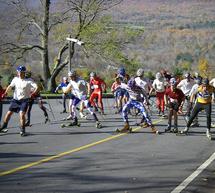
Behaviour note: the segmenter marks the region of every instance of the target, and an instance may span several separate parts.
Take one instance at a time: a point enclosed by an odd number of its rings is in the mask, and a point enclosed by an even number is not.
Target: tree
[[[210,73],[209,71],[209,67],[208,60],[204,58],[200,58],[198,65],[198,68],[201,76],[205,77],[209,77]]]
[[[15,61],[25,58],[29,52],[35,52],[39,53],[42,66],[43,77],[49,90],[53,89],[56,85],[55,80],[57,76],[68,63],[68,43],[65,38],[69,35],[74,38],[82,40],[86,43],[81,49],[85,54],[87,58],[90,56],[103,58],[103,60],[114,63],[117,62],[124,62],[128,64],[130,63],[129,59],[122,51],[125,45],[135,40],[133,39],[144,30],[135,30],[128,28],[120,28],[114,27],[110,18],[105,16],[105,12],[114,6],[119,4],[123,0],[110,0],[106,1],[102,0],[66,0],[57,2],[49,0],[42,0],[38,3],[33,3],[29,0],[14,0],[8,2],[8,6],[13,7],[13,14],[17,14],[17,20],[12,22],[17,36],[11,36],[3,41],[5,42],[1,46],[2,53],[12,54]],[[76,47],[74,42],[72,42],[71,48],[71,55],[73,58]],[[53,49],[54,61],[50,56],[50,50]],[[55,37],[56,31],[60,32],[57,39]],[[54,46],[59,48],[54,50]],[[134,61],[135,57],[130,59]]]

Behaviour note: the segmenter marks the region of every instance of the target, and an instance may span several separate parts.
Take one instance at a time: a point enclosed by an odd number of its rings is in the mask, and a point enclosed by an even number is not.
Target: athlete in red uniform
[[[91,105],[95,107],[96,105],[94,101],[95,98],[98,98],[98,103],[100,110],[101,108],[101,113],[104,114],[104,111],[102,99],[102,91],[106,92],[106,83],[101,79],[97,76],[95,72],[91,72],[90,75],[90,86],[94,87],[93,88],[93,91],[90,96],[90,101]]]
[[[164,97],[166,106],[169,107],[168,121],[168,125],[166,129],[165,128],[165,132],[171,131],[175,133],[179,132],[178,131],[178,117],[177,113],[182,107],[185,99],[185,95],[183,93],[180,89],[176,88],[176,82],[175,78],[171,78],[170,81],[170,87],[166,89]],[[172,130],[171,128],[172,116],[174,116],[174,129]]]

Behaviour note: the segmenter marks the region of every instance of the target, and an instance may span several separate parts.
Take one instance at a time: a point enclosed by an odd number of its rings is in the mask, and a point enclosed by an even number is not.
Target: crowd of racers
[[[135,115],[141,116],[140,126],[145,127],[150,127],[153,133],[160,134],[158,130],[153,124],[151,119],[150,100],[151,95],[155,95],[156,99],[157,115],[167,120],[167,124],[165,132],[172,132],[182,134],[187,134],[189,130],[190,126],[199,126],[198,119],[198,113],[204,110],[206,114],[207,122],[206,136],[211,139],[211,125],[212,102],[215,102],[215,77],[211,80],[201,77],[197,72],[192,76],[189,72],[185,73],[181,79],[163,70],[156,73],[153,81],[145,77],[143,68],[137,70],[135,75],[131,76],[127,74],[125,68],[120,67],[114,75],[114,81],[111,88],[115,101],[114,107],[116,114],[120,114],[124,122],[123,128],[115,130],[118,132],[127,132],[132,131],[129,122],[129,114],[135,113]],[[94,120],[98,129],[103,127],[97,116],[97,110],[102,116],[106,115],[103,103],[103,93],[106,93],[107,87],[106,83],[95,72],[91,72],[89,76],[89,82],[80,77],[75,70],[71,70],[68,74],[68,76],[62,77],[62,81],[55,90],[56,93],[62,89],[63,109],[62,113],[69,113],[69,116],[64,119],[71,120],[68,126],[74,126],[79,125],[79,118],[86,118],[85,108],[86,108]],[[41,77],[37,80],[31,77],[31,73],[27,71],[25,66],[19,66],[17,69],[17,75],[11,82],[9,86],[4,90],[0,83],[0,122],[2,117],[2,102],[11,88],[14,94],[9,108],[0,126],[0,132],[6,133],[9,120],[14,112],[19,113],[20,119],[20,132],[21,136],[26,136],[25,128],[30,125],[31,119],[31,109],[36,99],[40,108],[44,114],[46,124],[49,120],[49,116],[47,112],[47,108],[44,106],[40,92],[44,89]],[[178,115],[183,116],[186,122],[186,126],[184,130],[178,131]],[[69,108],[66,107],[66,102],[69,98]],[[77,109],[80,111],[78,116]]]

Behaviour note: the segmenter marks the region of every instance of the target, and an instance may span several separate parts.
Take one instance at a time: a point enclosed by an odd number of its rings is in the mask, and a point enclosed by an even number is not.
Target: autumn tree
[[[62,70],[68,63],[68,43],[65,38],[69,35],[73,38],[83,40],[86,44],[81,48],[87,57],[94,55],[96,55],[110,61],[121,61],[129,63],[129,59],[120,51],[124,49],[125,44],[130,42],[138,33],[142,33],[142,30],[139,31],[135,30],[114,28],[111,22],[110,18],[106,17],[104,13],[123,0],[110,0],[106,1],[100,0],[90,0],[86,1],[82,0],[64,0],[57,3],[55,1],[47,0],[42,0],[36,3],[30,0],[13,0],[6,3],[11,9],[13,13],[17,15],[16,20],[8,25],[14,26],[14,34],[10,32],[13,36],[4,39],[1,45],[1,54],[11,54],[11,58],[13,58],[15,63],[20,59],[24,59],[29,52],[38,53],[42,66],[43,77],[49,90],[53,89],[55,86],[55,79]],[[76,46],[74,42],[72,42],[71,49],[71,56],[74,56]],[[53,50],[53,46],[58,46],[54,50],[55,59],[50,58],[50,50]],[[54,35],[59,29],[62,31],[57,36],[61,36],[56,39]],[[55,6],[51,7],[53,3]]]

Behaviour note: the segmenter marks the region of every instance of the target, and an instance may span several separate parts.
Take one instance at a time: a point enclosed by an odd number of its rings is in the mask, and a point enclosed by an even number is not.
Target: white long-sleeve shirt
[[[194,84],[194,81],[192,79],[189,81],[186,79],[182,79],[184,80],[181,80],[177,86],[177,88],[181,89],[185,96],[188,96]]]

